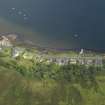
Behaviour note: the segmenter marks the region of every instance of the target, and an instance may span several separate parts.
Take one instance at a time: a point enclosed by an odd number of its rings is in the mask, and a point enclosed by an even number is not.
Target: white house
[[[69,62],[70,61],[66,58],[56,58],[56,64],[61,65],[67,65]]]
[[[102,57],[97,57],[95,60],[95,66],[102,66],[103,64]]]
[[[47,58],[45,63],[48,64],[55,63],[54,60],[54,58],[53,58],[49,57],[51,58]]]
[[[89,66],[89,65],[93,65],[93,60],[91,59],[87,59],[85,64]]]
[[[12,57],[15,58],[19,56],[23,53],[25,49],[23,48],[16,47],[12,49]]]
[[[13,46],[10,40],[5,36],[0,36],[0,46],[3,47],[12,47]]]
[[[34,54],[30,52],[25,52],[23,55],[24,60],[25,59],[32,60],[34,58]]]
[[[77,64],[77,60],[72,58],[70,60],[70,64]]]

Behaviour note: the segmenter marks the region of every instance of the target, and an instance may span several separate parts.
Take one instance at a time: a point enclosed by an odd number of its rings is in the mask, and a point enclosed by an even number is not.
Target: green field
[[[96,68],[92,67],[86,68],[85,66],[73,65],[64,66],[60,67],[56,65],[52,64],[48,65],[42,64],[34,64],[34,62],[29,60],[25,60],[20,58],[15,60],[8,56],[2,57],[0,57],[0,105],[105,105],[105,72],[104,67],[102,68]]]
[[[61,81],[61,83],[59,83],[55,81],[48,80],[44,81],[31,79],[23,77],[17,72],[12,70],[7,70],[3,68],[0,68],[3,70],[0,70],[0,105],[105,105],[105,83],[103,78],[101,82],[99,80],[98,85],[98,90],[97,92],[93,89],[82,88],[81,86],[76,84],[72,85],[64,82],[65,81]]]

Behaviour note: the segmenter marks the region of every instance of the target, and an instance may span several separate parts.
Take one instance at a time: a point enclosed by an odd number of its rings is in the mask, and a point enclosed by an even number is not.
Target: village
[[[7,36],[0,36],[0,52],[3,52],[4,49],[7,48],[11,50],[11,52],[10,53],[12,58],[15,59],[19,57],[20,57],[27,60],[33,60],[37,63],[38,61],[38,63],[51,64],[53,63],[60,66],[65,65],[73,64],[74,65],[79,65],[94,66],[103,66],[104,62],[104,56],[99,55],[91,56],[87,56],[84,51],[84,49],[81,49],[79,53],[78,51],[78,55],[74,56],[73,55],[69,56],[68,57],[65,53],[65,56],[59,56],[59,55],[57,56],[46,54],[40,51],[32,52],[31,50],[27,50],[27,48],[18,46],[14,46],[13,41],[15,41],[16,37],[13,35],[9,35]]]

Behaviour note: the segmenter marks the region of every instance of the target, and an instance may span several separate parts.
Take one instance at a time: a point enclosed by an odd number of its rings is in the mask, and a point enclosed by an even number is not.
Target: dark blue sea
[[[31,41],[36,44],[42,46],[46,47],[59,48],[65,48],[69,49],[74,48],[83,48],[90,49],[105,50],[105,1],[103,0],[0,0],[0,33],[9,32],[17,32],[24,36],[24,37],[27,41]]]

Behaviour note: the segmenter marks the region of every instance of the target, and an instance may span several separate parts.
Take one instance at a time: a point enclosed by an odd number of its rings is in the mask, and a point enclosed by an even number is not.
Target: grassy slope
[[[13,68],[11,67],[8,68],[8,64],[14,65],[13,64],[13,62],[18,62],[18,64],[24,66],[28,69],[32,66],[32,62],[27,60],[17,60],[19,61],[14,60],[7,56],[5,57],[0,57],[0,105],[105,105],[105,77],[103,76],[97,77],[98,87],[99,85],[98,91],[96,92],[92,89],[84,89],[82,88],[78,85],[71,86],[70,84],[65,84],[65,82],[63,82],[60,84],[55,81],[47,80],[46,81],[42,80],[43,81],[36,80],[26,77],[24,77]],[[69,101],[71,96],[73,101],[75,101],[74,104],[67,104],[66,102],[68,99]],[[70,94],[67,93],[68,89],[71,91]],[[68,94],[69,98],[67,98],[66,95]]]
[[[15,72],[16,71],[5,69],[7,68],[0,67],[0,105],[49,105],[49,103],[51,103],[50,105],[57,105],[57,100],[59,100],[58,97],[61,97],[59,96],[64,95],[63,92],[62,87],[61,87],[53,81],[48,81],[48,84],[45,86],[44,86],[42,81],[30,80],[32,79],[22,77],[19,73]],[[105,82],[99,82],[99,91],[97,93],[91,89],[92,90],[83,89],[78,86],[77,86],[80,91],[81,94],[83,99],[83,105],[105,105]],[[59,103],[59,105],[65,105],[67,104],[60,100]],[[73,96],[76,98],[77,98],[77,96]],[[80,104],[75,104],[78,105]]]

